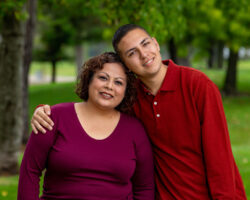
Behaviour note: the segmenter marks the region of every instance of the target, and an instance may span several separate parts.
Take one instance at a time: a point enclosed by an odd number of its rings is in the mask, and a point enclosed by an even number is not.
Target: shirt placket
[[[152,104],[152,107],[154,115],[156,126],[155,128],[158,129],[160,124],[161,117],[161,113],[159,107],[160,109],[159,103],[159,99],[157,94],[155,97],[154,95],[154,97],[151,104]]]

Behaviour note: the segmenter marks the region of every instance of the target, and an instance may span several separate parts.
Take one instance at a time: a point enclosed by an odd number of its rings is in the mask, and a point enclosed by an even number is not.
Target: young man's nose
[[[147,52],[145,50],[141,49],[140,51],[140,55],[141,59],[143,59],[147,57]]]

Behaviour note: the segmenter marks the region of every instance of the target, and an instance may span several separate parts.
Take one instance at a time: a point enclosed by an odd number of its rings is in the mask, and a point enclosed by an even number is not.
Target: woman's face
[[[119,63],[105,63],[103,67],[103,69],[99,70],[94,74],[89,86],[89,97],[87,101],[90,103],[92,103],[99,108],[104,109],[114,109],[120,104],[124,97],[126,89],[127,83],[127,78],[124,70],[121,64]]]

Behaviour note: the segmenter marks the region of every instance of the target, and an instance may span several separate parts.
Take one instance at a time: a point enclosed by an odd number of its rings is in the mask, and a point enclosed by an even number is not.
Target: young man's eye
[[[131,51],[128,55],[128,57],[130,57],[134,55],[135,54],[134,50],[132,53]]]

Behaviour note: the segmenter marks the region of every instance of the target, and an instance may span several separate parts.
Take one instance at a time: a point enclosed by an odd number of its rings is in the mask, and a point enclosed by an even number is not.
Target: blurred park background
[[[248,198],[250,198],[250,65],[250,0],[123,0],[0,0],[0,199],[16,199],[18,179],[18,172],[24,148],[30,134],[30,118],[36,106],[41,103],[51,105],[61,102],[80,101],[74,93],[75,80],[79,69],[85,60],[90,57],[112,49],[111,40],[115,30],[121,25],[128,23],[134,23],[142,26],[160,42],[163,59],[171,59],[179,64],[194,67],[206,73],[218,86],[221,92],[229,129],[233,152],[242,177]]]

